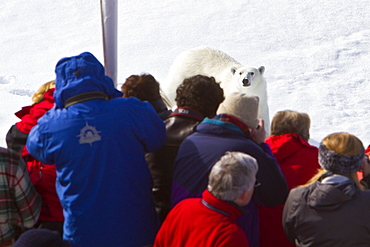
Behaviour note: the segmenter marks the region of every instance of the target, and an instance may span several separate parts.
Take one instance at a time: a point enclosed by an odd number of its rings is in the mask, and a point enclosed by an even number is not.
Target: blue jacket
[[[239,223],[246,232],[251,247],[258,246],[259,230],[257,204],[261,204],[267,206],[275,206],[284,203],[288,193],[288,189],[284,175],[283,175],[277,162],[273,156],[269,147],[264,142],[260,145],[245,137],[243,133],[236,125],[218,120],[206,118],[202,123],[197,126],[196,132],[185,139],[181,145],[174,164],[174,171],[171,201],[173,205],[186,198],[195,197],[200,197],[203,190],[207,188],[209,174],[212,167],[227,151],[236,151],[243,152],[252,156],[257,160],[259,167],[256,177],[261,185],[255,189],[253,197],[250,203],[245,208],[248,213],[239,219]]]
[[[159,224],[152,200],[152,179],[145,160],[145,153],[156,151],[166,140],[165,125],[148,102],[143,102],[135,98],[122,98],[122,93],[115,89],[112,80],[104,74],[104,68],[91,53],[83,53],[78,56],[60,60],[56,67],[56,78],[55,107],[45,114],[31,131],[28,138],[27,147],[29,153],[37,159],[48,164],[55,164],[57,171],[57,192],[62,204],[65,218],[64,233],[64,239],[72,240],[74,246],[145,246],[153,243]]]

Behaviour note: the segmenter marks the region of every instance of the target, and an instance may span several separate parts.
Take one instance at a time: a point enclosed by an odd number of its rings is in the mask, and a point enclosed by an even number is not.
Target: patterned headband
[[[356,155],[342,155],[330,150],[321,142],[319,148],[319,163],[322,168],[335,174],[349,174],[354,173],[362,169],[362,164],[365,152],[364,150]]]

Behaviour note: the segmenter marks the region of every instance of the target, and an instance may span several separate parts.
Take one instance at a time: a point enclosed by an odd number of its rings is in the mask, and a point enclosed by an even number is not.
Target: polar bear
[[[182,83],[185,78],[199,74],[209,76],[213,76],[223,89],[226,98],[230,93],[235,92],[245,93],[249,95],[259,96],[260,100],[259,105],[259,111],[258,118],[264,119],[267,136],[269,133],[270,127],[269,110],[267,102],[267,84],[265,79],[263,76],[265,69],[264,65],[257,68],[243,66],[233,58],[222,51],[216,49],[211,47],[201,46],[183,52],[178,55],[171,66],[168,75],[162,88],[166,96],[172,105],[175,105],[176,88]]]

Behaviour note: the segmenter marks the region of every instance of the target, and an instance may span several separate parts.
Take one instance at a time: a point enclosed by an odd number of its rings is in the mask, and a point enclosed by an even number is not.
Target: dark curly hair
[[[125,83],[122,85],[121,90],[124,94],[123,98],[124,97],[135,97],[143,101],[154,101],[160,99],[161,99],[160,90],[160,86],[159,84],[153,76],[149,74],[143,74],[141,75],[132,75],[126,79]]]
[[[216,81],[214,77],[210,77],[201,75],[197,75],[185,79],[179,87],[177,88],[175,101],[176,101],[178,107],[188,107],[198,111],[207,117],[212,118],[216,115],[216,112],[219,105],[224,99],[224,95],[223,90],[220,86]]]

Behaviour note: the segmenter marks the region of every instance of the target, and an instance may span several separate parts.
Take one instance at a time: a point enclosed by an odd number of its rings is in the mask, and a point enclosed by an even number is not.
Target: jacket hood
[[[270,146],[274,155],[277,159],[281,161],[286,159],[286,158],[290,157],[295,153],[300,150],[303,146],[315,148],[316,147],[311,146],[308,142],[301,138],[299,135],[291,133],[286,134],[274,136],[269,136],[266,140],[265,142]]]
[[[47,100],[53,102],[54,100],[54,96],[55,88],[52,88],[48,90],[44,93],[43,99],[44,97],[44,100]]]
[[[54,95],[56,108],[65,108],[65,101],[73,96],[84,93],[93,92],[101,92],[105,94],[110,98],[122,97],[122,93],[114,87],[112,79],[105,75],[105,70],[101,63],[89,52],[84,52],[77,56],[63,58],[57,63],[55,71],[56,75],[56,90]]]
[[[308,196],[308,205],[311,207],[322,210],[333,210],[340,207],[344,203],[352,199],[357,190],[356,186],[355,186],[354,182],[349,179],[343,182],[332,184],[327,184],[319,182],[313,183],[313,188]]]

